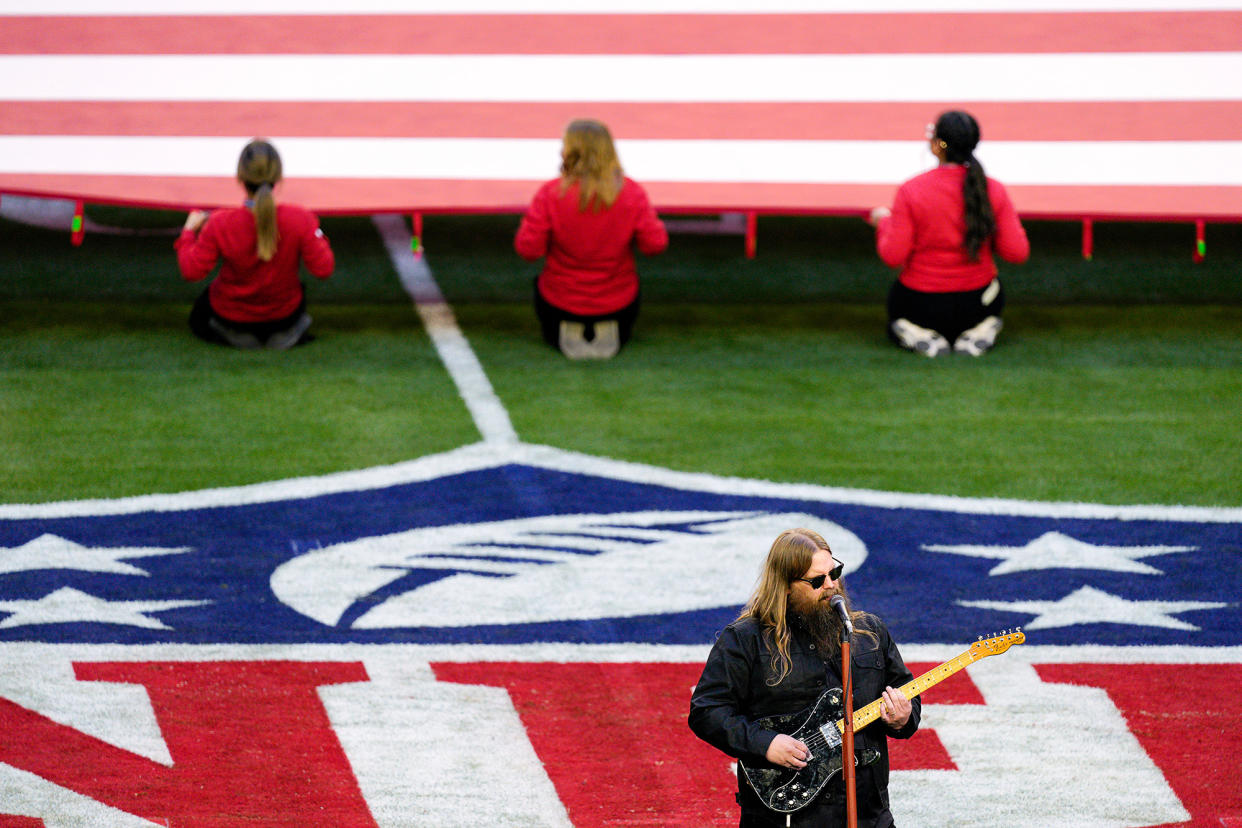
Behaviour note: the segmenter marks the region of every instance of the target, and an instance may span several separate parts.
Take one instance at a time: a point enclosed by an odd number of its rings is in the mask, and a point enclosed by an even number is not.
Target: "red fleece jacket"
[[[304,262],[308,271],[317,278],[327,279],[334,271],[334,255],[313,213],[295,205],[277,204],[278,245],[273,258],[265,262],[258,257],[256,249],[256,231],[252,213],[247,208],[233,208],[215,211],[197,235],[187,230],[175,241],[179,270],[186,281],[200,281],[210,274],[219,260],[223,260],[219,273],[208,289],[212,308],[221,318],[242,323],[272,321],[286,317],[295,312],[304,295],[299,279],[299,264]]]
[[[635,299],[639,288],[632,242],[645,255],[654,255],[667,248],[668,233],[653,209],[643,188],[627,177],[612,207],[598,211],[579,212],[579,187],[575,182],[561,195],[559,179],[547,182],[537,192],[520,225],[515,238],[515,251],[530,262],[547,256],[537,287],[545,300],[556,308],[584,316],[609,314],[625,307]]]
[[[957,165],[942,165],[904,183],[898,190],[890,216],[880,221],[877,227],[877,251],[886,265],[902,268],[898,280],[909,288],[925,292],[963,292],[985,287],[998,274],[993,254],[1008,262],[1021,263],[1028,258],[1030,250],[1028,239],[1005,189],[998,181],[988,178],[988,191],[996,221],[996,233],[982,245],[977,261],[971,261],[963,247],[965,230],[963,185],[967,168]]]

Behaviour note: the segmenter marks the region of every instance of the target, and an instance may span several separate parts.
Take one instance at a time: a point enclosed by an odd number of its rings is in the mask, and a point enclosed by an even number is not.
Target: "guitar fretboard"
[[[974,649],[970,649],[914,679],[900,688],[907,698],[911,699],[963,669],[979,658]],[[880,717],[883,700],[879,698],[855,711],[853,716],[854,730],[859,731]],[[843,718],[836,723],[837,731],[844,733],[845,723]]]

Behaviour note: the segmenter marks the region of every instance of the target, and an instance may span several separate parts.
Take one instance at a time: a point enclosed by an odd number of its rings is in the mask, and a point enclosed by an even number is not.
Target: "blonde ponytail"
[[[256,228],[256,252],[261,260],[270,261],[275,253],[279,239],[276,217],[276,205],[272,189],[282,178],[282,163],[274,147],[267,141],[255,138],[244,148],[238,162],[237,177],[251,196],[251,208]]]
[[[264,261],[270,261],[274,255],[277,247],[278,235],[276,220],[276,207],[271,184],[263,183],[256,190],[253,197],[254,205],[252,209],[255,221],[257,242],[257,256]]]

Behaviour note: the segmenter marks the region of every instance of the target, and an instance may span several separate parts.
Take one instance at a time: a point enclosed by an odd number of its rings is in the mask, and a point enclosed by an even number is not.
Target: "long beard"
[[[822,606],[817,606],[814,611],[804,617],[809,633],[822,653],[837,654],[840,650],[843,625],[839,616],[835,609],[823,601]]]
[[[816,645],[822,653],[834,655],[840,652],[840,647],[843,625],[839,613],[829,604],[830,594],[816,599],[811,605],[794,607]]]

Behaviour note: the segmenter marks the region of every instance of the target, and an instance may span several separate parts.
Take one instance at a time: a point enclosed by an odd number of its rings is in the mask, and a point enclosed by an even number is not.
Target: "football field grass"
[[[928,360],[898,351],[885,340],[883,299],[892,275],[873,255],[869,228],[856,219],[762,218],[757,259],[746,260],[739,237],[675,235],[668,254],[640,261],[645,303],[634,341],[614,361],[570,363],[541,343],[528,300],[536,268],[517,259],[509,247],[517,217],[428,217],[424,238],[430,267],[521,440],[687,471],[882,490],[1062,501],[1242,505],[1237,416],[1242,390],[1242,237],[1237,226],[1209,227],[1207,261],[1191,264],[1191,229],[1183,225],[1097,225],[1095,260],[1083,261],[1075,224],[1032,223],[1032,263],[1001,271],[1009,302],[1001,344],[987,357]],[[79,249],[64,234],[0,222],[5,253],[0,279],[0,502],[20,503],[172,492],[328,473],[403,461],[478,441],[481,436],[400,285],[373,224],[363,217],[324,220],[339,261],[334,279],[308,288],[317,342],[289,353],[239,352],[203,345],[189,335],[184,318],[201,287],[178,279],[169,235],[90,235]],[[177,226],[181,216],[105,209],[95,219],[129,226]]]

